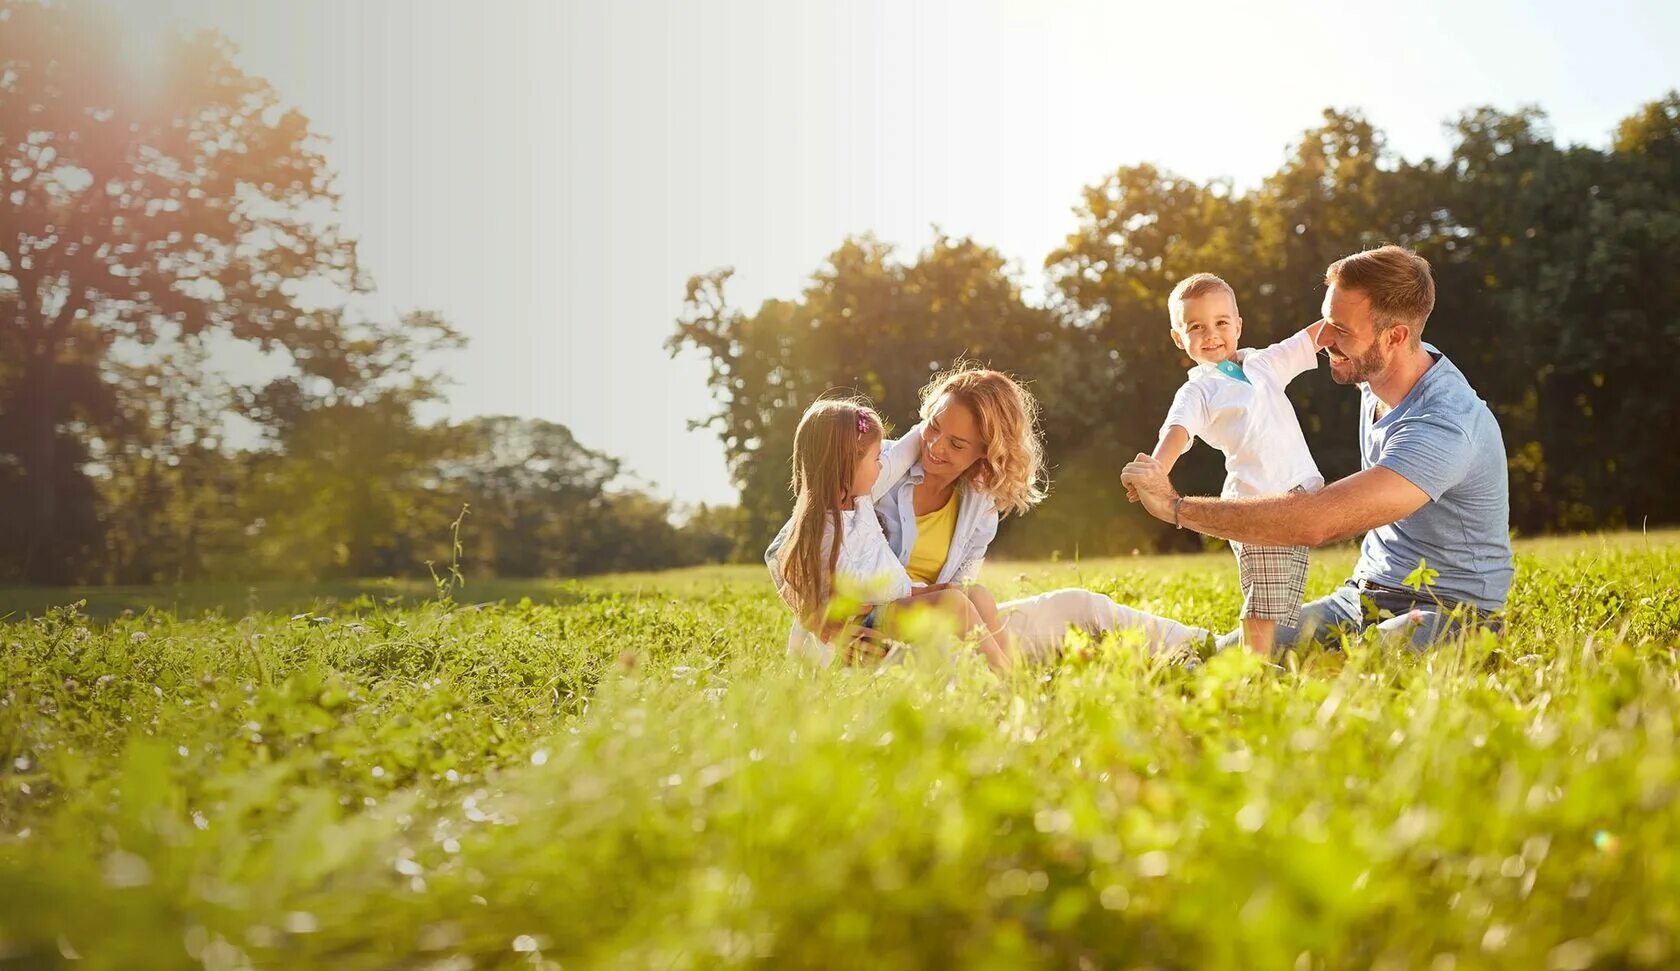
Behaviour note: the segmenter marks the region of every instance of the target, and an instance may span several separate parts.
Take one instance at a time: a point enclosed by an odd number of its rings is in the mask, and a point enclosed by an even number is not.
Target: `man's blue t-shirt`
[[[1431,500],[1408,517],[1366,533],[1354,577],[1398,588],[1422,561],[1439,574],[1425,591],[1449,602],[1468,602],[1488,611],[1504,605],[1513,575],[1509,530],[1508,469],[1501,431],[1487,404],[1477,396],[1460,370],[1433,346],[1423,345],[1435,362],[1396,408],[1378,420],[1373,418],[1378,399],[1362,385],[1361,430],[1362,468],[1378,466],[1395,471],[1427,494]]]

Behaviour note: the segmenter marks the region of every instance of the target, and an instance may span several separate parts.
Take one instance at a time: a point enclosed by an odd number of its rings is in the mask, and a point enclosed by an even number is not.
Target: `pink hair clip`
[[[861,408],[857,410],[857,419],[856,426],[857,432],[861,435],[868,434],[871,426],[865,410]]]

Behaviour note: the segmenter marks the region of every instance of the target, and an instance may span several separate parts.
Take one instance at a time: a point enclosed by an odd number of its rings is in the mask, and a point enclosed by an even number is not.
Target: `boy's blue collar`
[[[1227,358],[1216,366],[1216,370],[1228,377],[1238,380],[1246,384],[1251,383],[1244,372],[1240,364],[1231,358]]]
[[[1240,363],[1233,358],[1228,358],[1216,365],[1203,363],[1198,365],[1190,371],[1191,376],[1217,373],[1246,384],[1252,384],[1251,380],[1245,374]]]

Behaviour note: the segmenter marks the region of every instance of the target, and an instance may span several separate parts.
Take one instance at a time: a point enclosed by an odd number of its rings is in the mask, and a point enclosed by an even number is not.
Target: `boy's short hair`
[[[1230,295],[1233,307],[1237,306],[1237,298],[1233,288],[1221,278],[1214,274],[1206,272],[1199,272],[1183,279],[1173,289],[1168,299],[1170,326],[1178,326],[1182,321],[1182,309],[1185,301],[1222,290]]]
[[[1370,302],[1377,333],[1382,333],[1398,323],[1412,326],[1411,343],[1417,344],[1437,297],[1429,262],[1414,252],[1396,245],[1386,245],[1379,248],[1359,252],[1333,262],[1326,270],[1325,283],[1364,294]]]

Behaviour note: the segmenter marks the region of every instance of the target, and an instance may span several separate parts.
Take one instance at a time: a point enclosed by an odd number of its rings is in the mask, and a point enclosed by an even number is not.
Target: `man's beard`
[[[1346,365],[1348,369],[1344,376],[1332,367],[1332,377],[1335,382],[1342,385],[1365,383],[1383,371],[1387,363],[1381,354],[1379,343],[1374,342],[1360,357],[1348,357]]]

